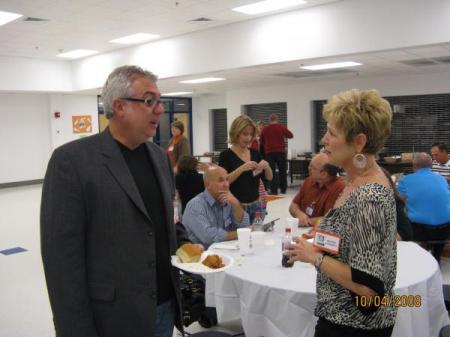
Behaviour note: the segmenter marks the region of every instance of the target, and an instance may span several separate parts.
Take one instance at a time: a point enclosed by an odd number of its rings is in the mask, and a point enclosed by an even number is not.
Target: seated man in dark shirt
[[[328,163],[328,155],[319,152],[312,160],[309,166],[309,177],[304,182],[299,191],[290,204],[289,211],[292,216],[298,218],[298,222],[299,226],[312,226],[311,218],[324,216],[333,206],[339,195],[345,187],[345,182],[341,177],[337,177],[338,168]]]
[[[191,156],[182,156],[178,162],[178,167],[177,174],[175,177],[176,187],[180,199],[182,204],[182,213],[184,213],[187,203],[193,198],[204,190],[203,176],[197,171],[198,161],[195,157]]]

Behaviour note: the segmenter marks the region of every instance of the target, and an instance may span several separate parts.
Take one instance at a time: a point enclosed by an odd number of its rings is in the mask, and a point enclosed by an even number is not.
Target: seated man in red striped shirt
[[[333,206],[339,195],[345,187],[345,182],[341,177],[337,177],[338,168],[328,163],[328,156],[323,153],[318,153],[312,160],[309,166],[309,177],[304,182],[299,191],[290,204],[289,211],[292,216],[298,218],[298,222],[299,226],[312,226],[311,218],[320,217],[324,216]]]

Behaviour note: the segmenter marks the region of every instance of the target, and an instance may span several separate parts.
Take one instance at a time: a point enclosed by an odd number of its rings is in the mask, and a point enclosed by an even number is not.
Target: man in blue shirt
[[[204,174],[204,180],[205,190],[189,201],[186,206],[183,216],[182,221],[190,240],[194,243],[202,244],[206,247],[210,247],[211,243],[237,239],[237,228],[245,227],[250,225],[249,216],[243,209],[239,202],[229,190],[228,172],[223,168],[218,166],[214,166],[207,169]],[[211,307],[206,307],[206,309],[201,315],[198,321],[202,327],[207,328],[217,324],[217,317],[215,308]]]
[[[205,191],[199,194],[187,203],[182,222],[186,229],[190,240],[195,243],[200,243],[208,248],[212,243],[237,239],[237,228],[245,227],[250,225],[248,214],[243,209],[239,202],[230,191],[227,171],[221,167],[213,167],[206,170],[204,175]]]
[[[406,200],[406,205],[408,217],[412,224],[414,240],[421,241],[446,240],[450,235],[450,191],[447,183],[445,179],[431,170],[432,166],[432,158],[426,153],[418,153],[414,155],[413,166],[414,173],[406,176],[398,183],[398,191]],[[434,245],[434,249],[433,254],[439,263],[441,254],[443,248],[443,245]]]

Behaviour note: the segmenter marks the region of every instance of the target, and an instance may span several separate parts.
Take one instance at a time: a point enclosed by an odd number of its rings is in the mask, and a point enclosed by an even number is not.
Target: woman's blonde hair
[[[359,133],[365,134],[367,138],[366,144],[362,152],[370,154],[375,154],[381,150],[390,134],[392,117],[392,111],[389,103],[379,95],[378,91],[374,90],[361,90],[353,89],[338,94],[329,99],[323,110],[323,116],[326,121],[331,122],[335,125],[337,129],[345,134],[347,142],[351,142]]]
[[[248,126],[252,126],[253,130],[252,142],[255,137],[256,131],[256,126],[252,119],[250,117],[243,115],[241,115],[234,119],[231,125],[229,132],[229,138],[228,142],[232,145],[235,145],[239,143],[239,136],[243,129]]]

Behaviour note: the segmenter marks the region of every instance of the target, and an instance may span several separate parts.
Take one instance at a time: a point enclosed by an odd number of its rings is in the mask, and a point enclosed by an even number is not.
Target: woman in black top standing
[[[247,116],[238,116],[232,123],[229,133],[229,142],[232,146],[220,154],[219,161],[219,165],[227,170],[230,184],[230,191],[240,202],[244,209],[250,215],[250,221],[253,223],[256,211],[263,209],[259,198],[259,190],[260,178],[264,176],[268,181],[272,180],[272,171],[267,161],[262,160],[261,156],[257,151],[250,148],[255,137],[256,127],[252,119]],[[261,218],[264,218],[264,212],[261,212]]]

